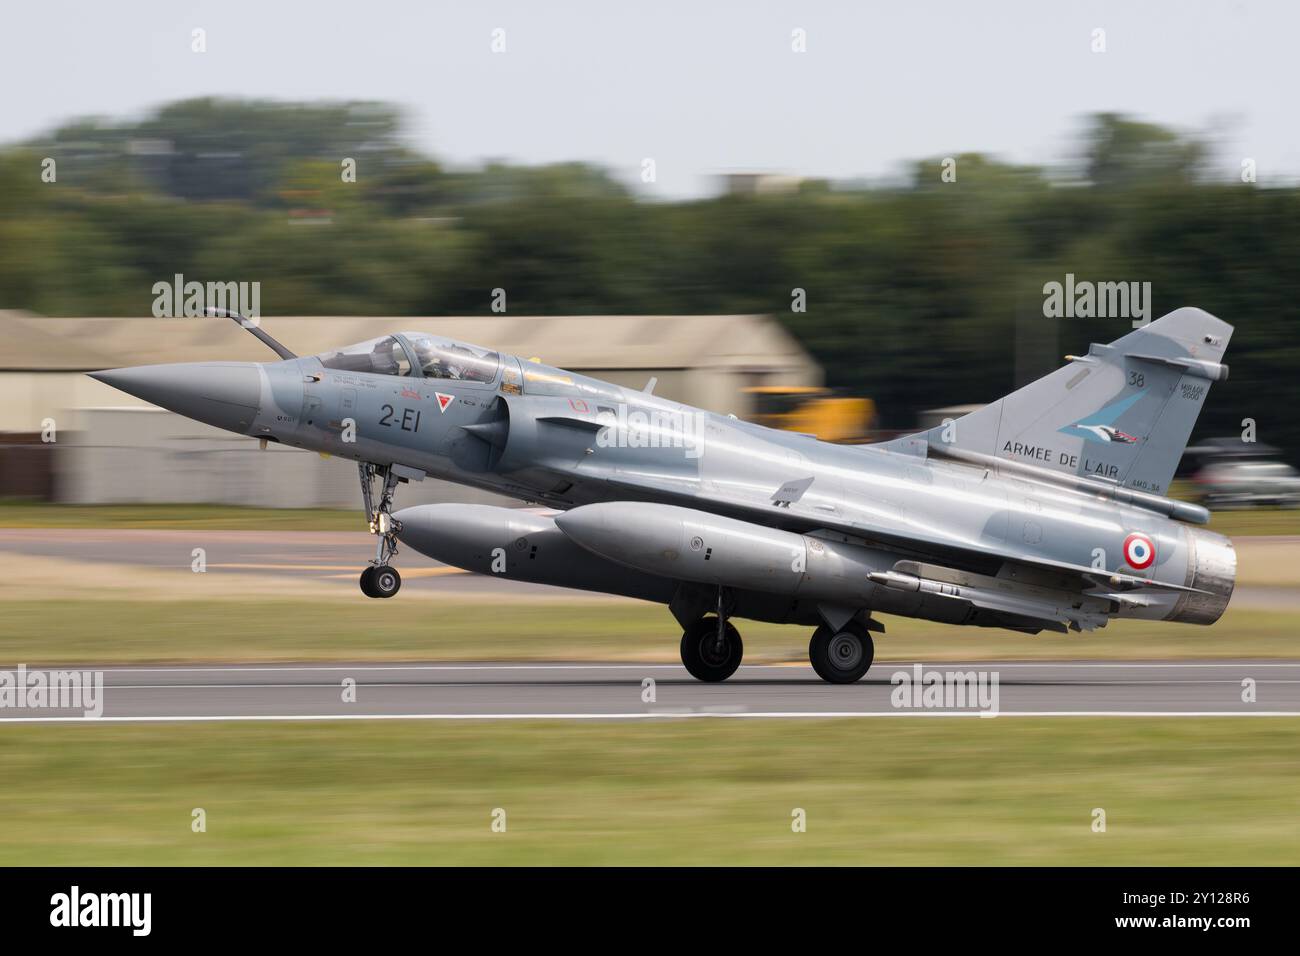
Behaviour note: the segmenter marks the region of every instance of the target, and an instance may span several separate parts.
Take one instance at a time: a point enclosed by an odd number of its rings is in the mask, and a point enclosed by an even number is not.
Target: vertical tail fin
[[[1069,364],[973,413],[900,442],[916,444],[923,438],[931,447],[949,447],[1082,476],[1102,477],[1123,487],[1165,495],[1212,383],[1226,379],[1229,370],[1222,362],[1233,327],[1200,309],[1180,308],[1108,345],[1092,345],[1086,356],[1072,357]]]

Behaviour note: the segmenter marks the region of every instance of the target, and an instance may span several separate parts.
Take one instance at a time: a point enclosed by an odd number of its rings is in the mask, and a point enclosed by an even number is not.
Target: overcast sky
[[[1210,136],[1225,178],[1235,175],[1244,156],[1256,159],[1260,184],[1300,179],[1299,2],[987,0],[983,2],[742,2],[738,0],[559,2],[500,2],[193,0],[11,0],[0,10],[0,142],[30,137],[78,115],[134,116],[167,101],[204,95],[305,99],[379,99],[407,107],[414,144],[448,163],[467,164],[494,158],[526,162],[593,160],[634,184],[645,156],[657,162],[656,192],[670,198],[712,191],[716,174],[732,171],[773,171],[842,179],[894,175],[904,160],[982,150],[1022,162],[1056,162],[1072,152],[1084,113],[1117,111]],[[207,53],[191,53],[191,30],[206,30]],[[806,53],[792,53],[792,30],[806,30]],[[1105,29],[1106,53],[1091,52],[1096,28]],[[495,28],[505,30],[506,52],[491,52]]]

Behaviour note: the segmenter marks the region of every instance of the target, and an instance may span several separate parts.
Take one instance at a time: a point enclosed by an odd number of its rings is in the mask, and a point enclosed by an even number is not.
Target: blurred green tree
[[[920,408],[991,400],[1093,341],[1109,341],[1129,330],[1126,319],[1048,319],[1043,312],[1043,285],[1071,273],[1082,280],[1151,282],[1154,317],[1183,304],[1198,304],[1235,324],[1231,377],[1208,406],[1200,433],[1235,433],[1246,416],[1258,419],[1262,440],[1300,450],[1300,427],[1284,410],[1300,403],[1300,350],[1290,338],[1300,286],[1300,189],[1212,181],[1204,143],[1115,113],[1092,117],[1085,125],[1075,167],[1062,173],[965,152],[916,162],[899,183],[849,188],[818,180],[786,192],[675,202],[646,202],[604,169],[584,163],[450,170],[406,145],[397,107],[372,103],[286,103],[201,99],[175,103],[134,122],[77,121],[0,156],[0,306],[53,314],[148,315],[152,284],[180,272],[192,278],[259,280],[264,314],[479,314],[488,312],[492,288],[506,287],[512,313],[759,313],[774,314],[825,364],[830,384],[875,398],[888,425],[906,427]],[[42,182],[41,161],[57,159],[58,183]],[[340,175],[344,158],[356,160],[355,183]],[[791,309],[795,289],[805,290],[806,311]]]

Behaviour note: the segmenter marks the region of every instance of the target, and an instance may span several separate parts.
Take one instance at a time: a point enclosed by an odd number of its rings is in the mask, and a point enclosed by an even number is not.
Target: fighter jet
[[[392,562],[400,543],[454,567],[511,579],[628,596],[665,604],[683,630],[679,651],[686,669],[701,681],[725,681],[742,662],[738,618],[812,627],[808,656],[817,674],[831,683],[854,683],[871,667],[881,614],[1032,633],[1092,631],[1119,617],[1210,624],[1224,613],[1234,586],[1236,559],[1230,540],[1205,529],[1207,510],[1165,495],[1211,383],[1228,377],[1222,359],[1233,328],[1197,308],[1182,308],[1085,354],[980,410],[919,433],[874,445],[844,446],[739,420],[639,391],[423,331],[401,332],[309,357],[297,357],[255,323],[232,316],[277,353],[277,362],[210,362],[126,368],[93,373],[94,378],[181,415],[243,435],[355,460],[375,555],[359,578],[366,596],[389,599],[402,583]],[[399,485],[432,476],[507,495],[535,507],[509,508],[447,503],[392,510]]]

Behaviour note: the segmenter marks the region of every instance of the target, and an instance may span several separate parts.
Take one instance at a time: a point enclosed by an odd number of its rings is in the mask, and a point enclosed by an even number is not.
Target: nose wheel
[[[389,598],[397,593],[401,585],[401,575],[389,563],[398,552],[396,534],[402,530],[401,525],[391,514],[396,487],[400,480],[391,468],[384,468],[368,463],[360,463],[359,468],[362,496],[370,532],[378,537],[375,557],[361,574],[359,584],[363,593],[370,598]],[[377,496],[375,490],[376,478],[382,480]]]
[[[360,576],[360,588],[366,596],[374,598],[389,598],[396,594],[401,585],[401,577],[397,570],[388,565],[376,566],[367,566]]]
[[[724,681],[737,670],[743,657],[743,642],[737,629],[727,620],[720,625],[718,617],[710,615],[693,622],[683,634],[680,646],[681,659],[687,671],[698,680],[710,683]]]
[[[683,634],[680,646],[681,659],[687,671],[696,679],[707,682],[721,682],[732,676],[739,666],[743,657],[743,643],[739,632],[727,619],[734,602],[732,596],[722,588],[718,589],[716,615],[702,617],[689,624]]]

